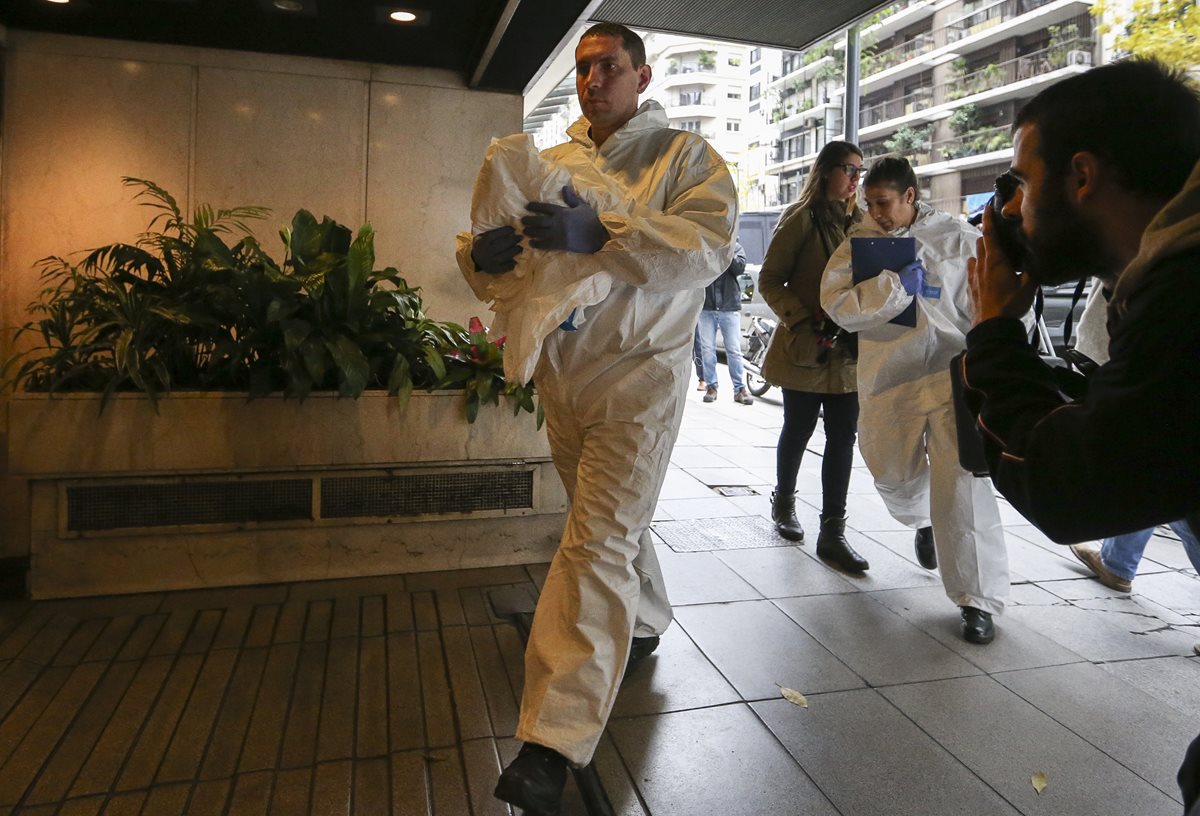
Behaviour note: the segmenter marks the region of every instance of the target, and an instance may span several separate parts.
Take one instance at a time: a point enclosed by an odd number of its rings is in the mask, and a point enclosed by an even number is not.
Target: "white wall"
[[[468,226],[471,188],[489,139],[521,130],[521,96],[470,91],[454,72],[51,35],[12,30],[7,32],[0,254],[0,324],[8,330],[26,320],[25,308],[39,288],[34,263],[49,254],[65,254],[120,240],[132,241],[148,222],[149,211],[134,204],[121,176],[147,177],[170,190],[189,213],[200,202],[219,207],[254,204],[271,207],[273,215],[255,231],[273,257],[283,258],[277,231],[301,206],[356,229],[366,221],[375,226],[377,262],[398,267],[410,283],[421,285],[430,316],[460,322],[485,311],[463,282],[453,258],[454,234]]]
[[[489,139],[521,131],[521,96],[470,91],[453,72],[50,35],[8,29],[0,35],[5,42],[3,142],[0,167],[0,355],[8,356],[13,328],[28,320],[26,307],[40,289],[35,263],[48,255],[64,255],[118,241],[133,242],[148,223],[151,211],[136,205],[121,176],[150,179],[169,190],[188,214],[201,202],[218,207],[265,205],[274,213],[256,228],[257,237],[277,260],[283,256],[278,230],[301,206],[356,229],[366,221],[375,227],[377,264],[397,266],[410,284],[421,285],[429,315],[462,323],[487,309],[472,296],[454,262],[454,234],[468,227],[471,189]],[[0,558],[27,554],[25,484],[0,478],[0,512],[8,521],[0,539]]]

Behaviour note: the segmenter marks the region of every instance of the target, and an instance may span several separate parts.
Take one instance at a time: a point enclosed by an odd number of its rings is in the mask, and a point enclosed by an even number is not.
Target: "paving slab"
[[[1133,632],[1119,616],[1067,606],[1019,606],[1008,610],[1007,616],[1094,662],[1189,654],[1194,640],[1179,632],[1154,632],[1139,634]]]
[[[860,590],[866,592],[899,588],[941,586],[941,580],[937,573],[926,570],[901,556],[873,538],[877,533],[869,535],[847,528],[846,537],[852,547],[870,563],[870,570],[860,575],[849,575],[848,579]],[[815,536],[811,553],[815,558]],[[912,535],[901,533],[908,536],[911,549]]]
[[[1194,615],[1200,613],[1200,580],[1178,572],[1166,572],[1157,574],[1139,575],[1133,583],[1135,594],[1149,599],[1180,614]]]
[[[706,498],[713,495],[712,491],[704,483],[678,468],[669,468],[658,497],[659,503],[669,500],[696,498]]]
[[[1196,721],[1140,690],[1132,684],[1089,663],[1068,665],[996,674],[996,680],[1051,717],[1173,798],[1182,801],[1174,775],[1187,747],[1200,728]]]
[[[871,597],[860,593],[780,599],[773,601],[811,635],[872,686],[978,674],[980,670]]]
[[[970,677],[884,688],[880,692],[921,728],[1021,812],[1030,816],[1063,816],[1068,813],[1091,816],[1180,816],[1178,803],[990,677]],[[1039,796],[1030,781],[1039,772],[1046,775],[1047,786]]]
[[[707,552],[678,554],[664,546],[658,546],[657,553],[668,595],[673,605],[682,605],[756,599],[761,597],[757,591],[714,555]]]
[[[822,563],[807,556],[801,547],[794,546],[724,551],[714,555],[766,598],[854,592],[859,591],[853,582]]]
[[[676,618],[705,655],[746,700],[774,699],[779,696],[781,686],[796,689],[805,694],[863,687],[864,681],[768,600],[692,606],[677,609]]]
[[[835,816],[836,809],[763,724],[745,704],[737,704],[613,722],[609,730],[646,803],[652,816],[695,816],[699,814],[720,814],[724,816]]]
[[[612,713],[612,718],[619,718],[710,706],[740,701],[740,696],[706,657],[680,626],[671,626],[663,636],[656,652],[644,660],[623,682]]]
[[[1200,659],[1181,657],[1165,657],[1149,659],[1112,662],[1100,664],[1100,668],[1185,714],[1200,728]]]
[[[941,587],[892,590],[873,594],[874,598],[947,647],[987,673],[1079,662],[1084,658],[1007,615],[995,616],[997,635],[992,644],[981,646],[962,640],[959,610],[946,596]]]
[[[709,496],[694,498],[660,499],[659,505],[674,519],[696,519],[725,518],[744,515],[743,511],[735,503],[706,487]]]
[[[961,816],[965,814],[1005,815],[1018,813],[988,786],[874,690],[863,689],[810,696],[807,710],[783,700],[753,703],[753,709],[844,816]]]

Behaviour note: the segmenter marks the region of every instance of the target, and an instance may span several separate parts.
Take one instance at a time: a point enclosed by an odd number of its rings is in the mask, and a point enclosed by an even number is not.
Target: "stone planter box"
[[[530,414],[515,416],[507,406],[482,408],[474,425],[465,422],[461,392],[415,394],[405,409],[383,393],[352,400],[321,394],[301,402],[272,397],[247,402],[243,395],[220,393],[175,394],[154,405],[142,395],[117,395],[101,413],[98,396],[13,395],[8,402],[8,474],[28,483],[30,590],[38,598],[234,585],[528,563],[550,560],[567,511],[565,493],[551,463],[547,441]]]

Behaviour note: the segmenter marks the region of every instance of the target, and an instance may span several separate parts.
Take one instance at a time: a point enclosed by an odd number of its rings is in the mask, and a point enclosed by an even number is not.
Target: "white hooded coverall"
[[[869,217],[852,232],[851,238],[887,235],[916,238],[917,254],[927,270],[924,287],[917,297],[917,326],[907,327],[887,322],[904,311],[911,301],[896,272],[888,270],[856,285],[852,281],[850,240],[844,241],[828,262],[821,285],[821,306],[834,321],[849,331],[858,332],[859,448],[891,516],[914,529],[932,525],[940,572],[946,593],[958,606],[971,606],[993,614],[1002,612],[1009,590],[1007,553],[998,507],[990,479],[975,477],[960,467],[949,371],[950,359],[965,348],[971,312],[966,267],[980,232],[965,222],[918,202],[913,226],[886,233]]]
[[[553,748],[578,766],[589,762],[612,709],[633,638],[662,634],[673,618],[648,530],[680,423],[691,372],[691,345],[706,286],[730,264],[737,213],[736,190],[723,159],[698,135],[670,128],[660,104],[648,100],[627,123],[596,148],[584,118],[568,130],[571,141],[543,152],[552,161],[582,152],[628,191],[631,207],[597,213],[611,238],[597,253],[571,255],[573,261],[614,277],[606,299],[586,308],[577,331],[556,330],[545,340],[534,378],[545,413],[553,459],[572,503],[565,530],[539,599],[525,661],[525,681],[517,739]],[[458,259],[464,273],[474,271],[467,242],[460,241]]]

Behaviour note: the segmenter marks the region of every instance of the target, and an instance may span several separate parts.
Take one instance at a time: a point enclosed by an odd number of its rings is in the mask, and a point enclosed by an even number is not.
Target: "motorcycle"
[[[770,341],[777,325],[776,321],[756,315],[751,315],[749,329],[747,333],[747,349],[743,357],[745,370],[746,386],[752,395],[758,397],[764,395],[772,386],[762,376],[762,368]]]

